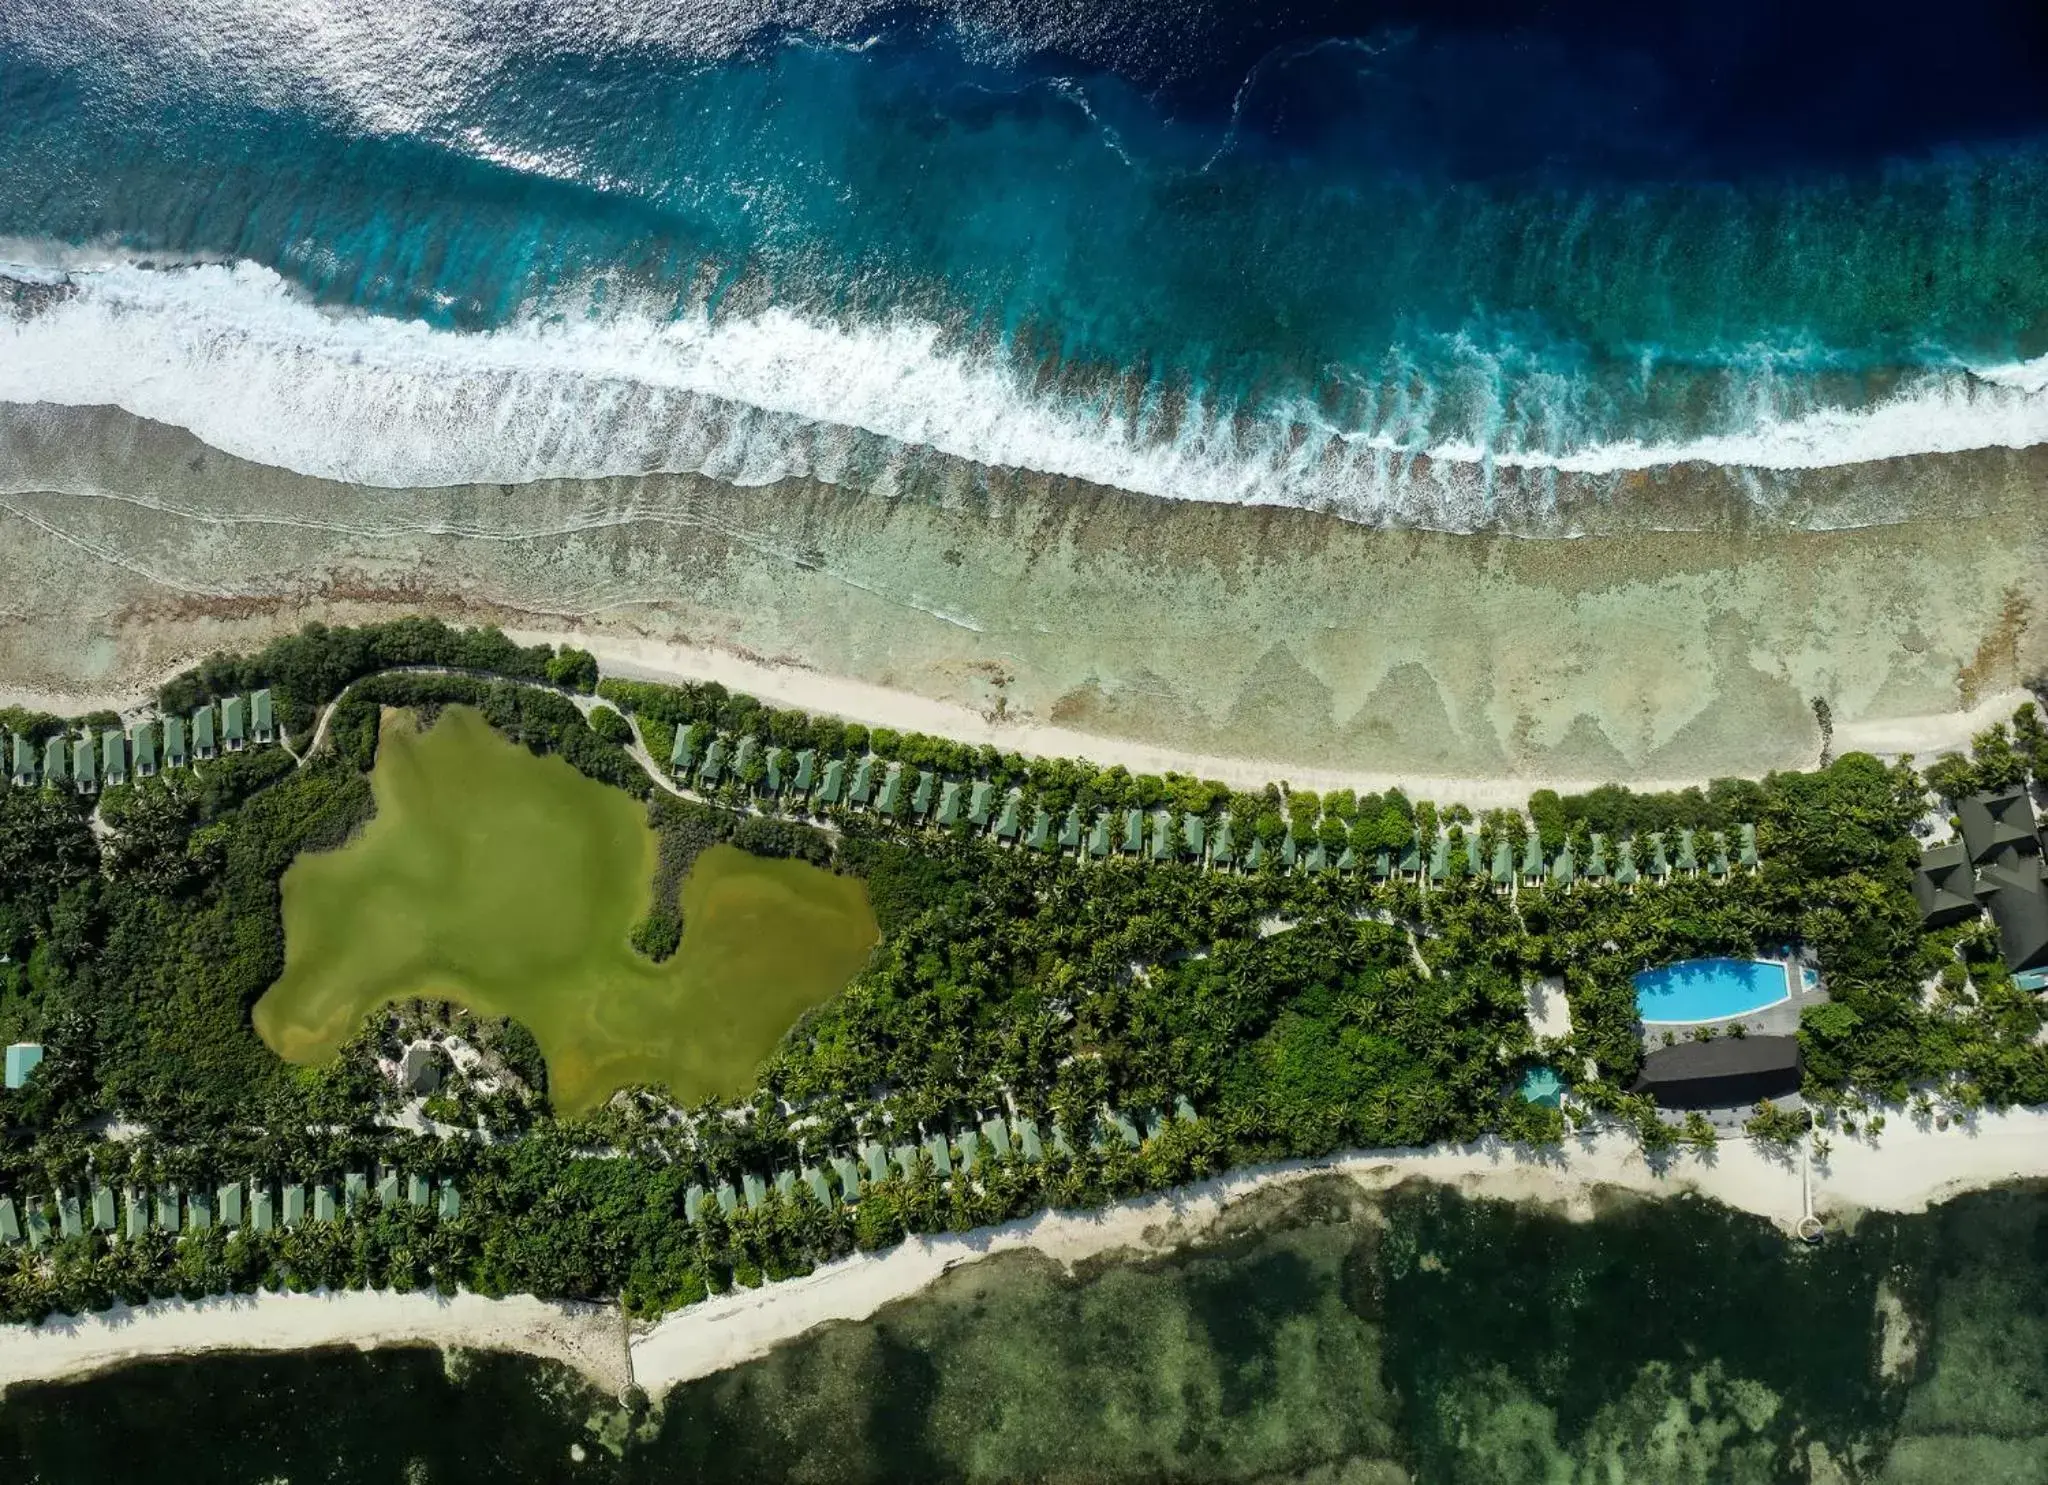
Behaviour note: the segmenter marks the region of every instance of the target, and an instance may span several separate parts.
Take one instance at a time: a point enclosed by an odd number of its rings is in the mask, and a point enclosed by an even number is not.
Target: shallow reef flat
[[[1954,713],[2048,668],[2048,632],[2029,620],[2048,595],[2048,530],[2038,517],[2048,453],[2004,451],[1897,461],[1813,477],[1884,488],[1924,513],[1913,520],[1820,532],[1754,524],[1725,488],[1734,473],[1689,467],[1644,476],[1636,508],[1723,512],[1712,531],[1621,530],[1564,540],[1375,529],[1306,511],[1171,501],[965,465],[926,465],[892,498],[805,480],[747,489],[686,475],[394,491],[313,479],[231,459],[178,431],[110,410],[33,407],[0,413],[0,686],[20,695],[119,696],[213,647],[249,645],[311,619],[357,620],[409,611],[581,633],[594,642],[697,644],[1092,734],[1303,766],[1480,778],[1674,780],[1809,764],[1821,747],[1810,699],[1828,700],[1839,739],[1894,719]]]

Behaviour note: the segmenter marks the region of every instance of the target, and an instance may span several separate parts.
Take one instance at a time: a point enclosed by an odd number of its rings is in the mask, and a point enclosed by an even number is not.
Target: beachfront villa
[[[14,787],[72,788],[85,795],[157,776],[162,769],[179,769],[216,756],[214,708],[210,702],[186,718],[180,716],[144,717],[128,727],[81,728],[75,736],[61,731],[43,737],[40,769],[37,764],[38,742],[32,733],[0,731],[0,758],[7,762],[7,781]],[[244,698],[230,696],[221,707],[229,721],[228,738],[230,750],[279,740],[270,691],[258,690],[246,698],[255,722],[253,729],[243,726]]]
[[[1969,796],[1956,804],[1961,838],[1924,850],[1912,887],[1928,928],[1950,927],[1988,913],[1996,929],[2003,960],[2022,989],[2048,991],[2048,864],[2044,864],[2043,840],[2026,790],[2016,787]]]

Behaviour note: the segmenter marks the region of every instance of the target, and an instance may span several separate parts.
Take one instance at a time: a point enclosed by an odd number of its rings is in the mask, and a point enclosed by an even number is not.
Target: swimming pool
[[[1639,1016],[1646,1023],[1688,1023],[1726,1019],[1750,1013],[1790,999],[1791,983],[1785,963],[1717,957],[1684,961],[1634,975]]]

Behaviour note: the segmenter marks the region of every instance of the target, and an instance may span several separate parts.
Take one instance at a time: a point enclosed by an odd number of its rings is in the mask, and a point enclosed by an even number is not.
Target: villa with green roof
[[[817,801],[820,805],[829,806],[838,805],[845,790],[846,765],[844,759],[829,760],[825,768],[823,781],[817,793]]]
[[[221,706],[222,726],[222,740],[225,750],[231,753],[243,750],[248,742],[244,699],[239,696],[225,698]]]
[[[875,770],[879,760],[874,755],[868,755],[860,760],[855,767],[852,783],[848,792],[848,803],[857,806],[867,806],[873,797],[875,788]]]
[[[669,761],[671,773],[686,778],[695,763],[699,728],[695,723],[677,727],[674,732]]]
[[[724,739],[720,737],[712,740],[707,748],[699,774],[699,786],[707,790],[715,788],[725,772],[729,750]]]
[[[969,823],[985,829],[990,822],[992,810],[993,786],[989,781],[984,780],[973,783],[968,814]]]
[[[267,744],[275,741],[277,736],[273,712],[272,693],[267,687],[253,692],[250,698],[251,714],[251,730],[254,743]]]
[[[215,714],[212,704],[208,703],[199,707],[192,715],[192,754],[196,760],[208,760],[214,758],[217,753]]]
[[[153,723],[146,721],[137,724],[131,734],[131,746],[133,770],[136,779],[152,778],[158,772],[156,727]]]
[[[995,826],[995,834],[998,839],[1012,840],[1019,834],[1022,792],[1019,788],[1012,788],[1006,796],[1003,808]]]
[[[949,780],[943,784],[940,793],[936,822],[942,828],[952,826],[960,818],[962,785],[958,782]]]
[[[921,772],[911,799],[911,809],[913,817],[921,820],[929,815],[937,782],[937,775],[928,769]]]
[[[127,783],[126,735],[119,727],[103,729],[100,741],[101,763],[104,780],[108,787],[117,787]]]
[[[163,719],[163,750],[164,768],[184,768],[189,761],[186,737],[186,725],[184,719],[174,715]]]
[[[79,794],[92,794],[98,787],[96,751],[94,741],[89,733],[80,736],[73,741],[71,751],[71,771],[74,786]]]
[[[11,776],[15,786],[26,787],[34,784],[36,780],[35,751],[32,741],[24,734],[16,733],[12,735],[12,759]]]
[[[733,773],[742,785],[748,784],[747,776],[759,750],[758,742],[751,734],[739,739],[732,756],[731,767]]]

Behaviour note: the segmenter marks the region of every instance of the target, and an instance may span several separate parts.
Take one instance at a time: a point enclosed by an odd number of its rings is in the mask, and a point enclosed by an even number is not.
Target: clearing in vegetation
[[[685,935],[675,957],[655,965],[629,947],[629,929],[648,910],[657,843],[637,800],[504,740],[473,710],[454,706],[425,733],[404,713],[384,722],[372,780],[377,813],[358,838],[338,851],[301,857],[283,877],[286,971],[255,1006],[254,1025],[266,1043],[290,1061],[313,1064],[334,1054],[372,1008],[413,995],[444,999],[526,1023],[546,1057],[554,1102],[565,1113],[585,1112],[628,1083],[661,1083],[685,1101],[744,1092],[758,1064],[802,1012],[835,994],[861,966],[879,936],[863,882],[793,860],[771,860],[719,845],[700,855],[682,889]]]

